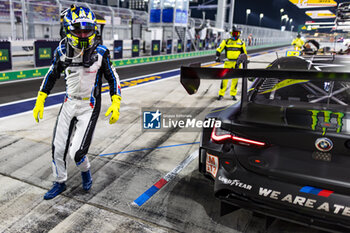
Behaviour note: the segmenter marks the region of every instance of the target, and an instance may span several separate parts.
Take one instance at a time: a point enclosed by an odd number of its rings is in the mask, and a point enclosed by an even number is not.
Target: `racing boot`
[[[235,101],[237,100],[235,96],[231,96],[232,100]]]
[[[82,178],[82,183],[83,189],[87,191],[91,188],[92,184],[92,179],[91,175],[90,170],[89,170],[85,172],[81,172]]]
[[[66,190],[66,187],[65,183],[54,182],[54,183],[51,189],[46,193],[45,192],[44,199],[47,200],[51,199],[55,197],[61,193]]]
[[[219,101],[223,99],[223,96],[221,95],[219,95],[217,99],[218,101],[219,99]]]

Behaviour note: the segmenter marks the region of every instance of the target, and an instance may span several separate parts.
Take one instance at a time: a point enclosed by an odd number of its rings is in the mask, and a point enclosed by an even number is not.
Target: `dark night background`
[[[318,8],[300,9],[296,6],[287,0],[236,0],[235,2],[234,23],[242,24],[246,24],[246,9],[251,9],[251,13],[249,16],[248,25],[252,25],[259,26],[259,16],[262,12],[264,15],[261,25],[262,27],[266,27],[279,29],[281,26],[281,16],[280,9],[283,8],[284,10],[284,14],[287,14],[289,18],[293,18],[294,31],[297,31],[299,25],[304,25],[305,21],[311,21],[312,19],[305,14],[305,11],[314,10],[329,10],[336,14],[336,7],[332,8]],[[216,9],[206,10],[206,19],[215,20]],[[203,5],[208,5],[217,4],[217,0],[212,1],[214,2],[207,3],[211,0],[198,0],[198,4],[191,3],[190,6],[200,5],[206,3]],[[202,10],[191,9],[191,17],[202,18]],[[324,21],[328,22],[330,21],[334,21],[334,19],[330,19],[322,20],[317,19],[314,21],[320,22]],[[336,3],[347,2],[350,0],[336,0]],[[228,17],[229,11],[227,9],[227,17],[226,21],[228,21]],[[290,22],[287,28],[287,30],[290,30]]]

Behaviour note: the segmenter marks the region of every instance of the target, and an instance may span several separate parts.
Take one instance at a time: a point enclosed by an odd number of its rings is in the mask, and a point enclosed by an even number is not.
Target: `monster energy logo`
[[[81,48],[87,48],[88,46],[88,42],[86,41],[81,41],[80,44]]]
[[[318,127],[322,129],[323,133],[324,134],[325,134],[327,129],[335,129],[337,133],[340,133],[342,129],[343,125],[343,119],[345,115],[344,113],[340,112],[334,112],[327,110],[321,110],[323,111],[315,110],[309,110],[312,114],[312,124],[311,126],[312,130],[316,130]]]

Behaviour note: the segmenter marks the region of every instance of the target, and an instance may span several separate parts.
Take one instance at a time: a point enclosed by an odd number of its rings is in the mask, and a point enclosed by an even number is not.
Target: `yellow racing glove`
[[[41,120],[42,118],[43,120],[44,104],[44,103],[47,97],[47,94],[43,92],[39,91],[38,94],[35,106],[33,110],[33,115],[37,123],[39,123],[39,116]]]
[[[116,122],[119,118],[119,112],[121,101],[121,96],[115,95],[114,94],[111,98],[112,102],[111,106],[108,109],[105,115],[106,116],[110,115],[111,111],[112,113],[112,114],[110,118],[109,123],[112,124]]]

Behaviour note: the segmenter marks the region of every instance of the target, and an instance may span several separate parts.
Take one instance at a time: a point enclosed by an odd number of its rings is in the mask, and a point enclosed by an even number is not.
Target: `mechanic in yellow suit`
[[[293,45],[295,50],[297,51],[301,51],[304,44],[304,42],[301,38],[301,35],[299,34],[298,33],[297,38],[294,39],[291,44]]]
[[[239,39],[241,32],[241,30],[237,29],[234,25],[232,29],[230,32],[230,38],[222,41],[220,45],[217,49],[216,56],[216,61],[220,63],[220,56],[223,50],[227,51],[226,52],[226,57],[227,59],[224,64],[224,68],[232,68],[234,69],[236,65],[236,62],[240,54],[243,53],[247,54],[245,43],[241,40]],[[232,79],[231,84],[230,95],[233,100],[236,100],[237,89],[238,79]],[[222,100],[225,94],[228,84],[228,80],[227,79],[223,80],[222,79],[221,87],[219,93],[218,100]]]

